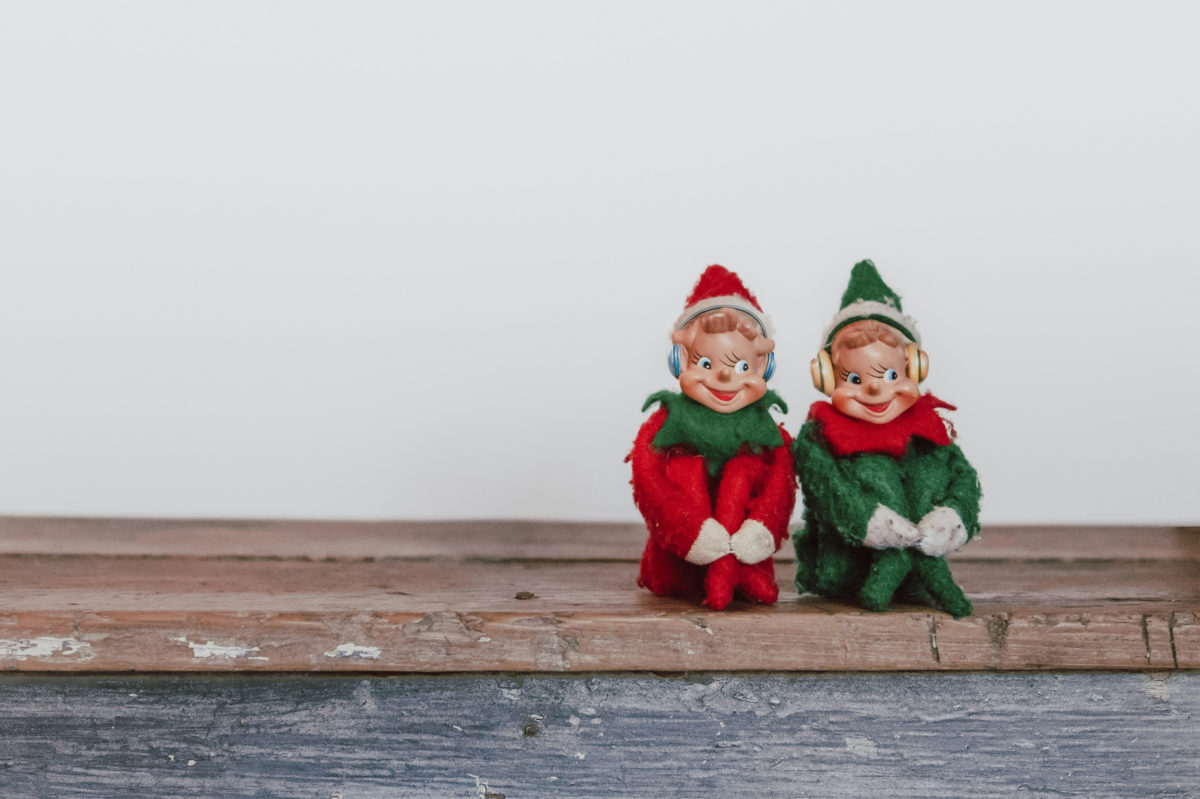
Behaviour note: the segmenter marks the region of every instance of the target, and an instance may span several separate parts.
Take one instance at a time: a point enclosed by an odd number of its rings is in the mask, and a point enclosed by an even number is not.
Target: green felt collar
[[[643,412],[655,403],[661,403],[667,410],[667,418],[653,440],[655,448],[665,449],[678,445],[687,445],[705,458],[710,475],[716,475],[744,444],[756,452],[782,445],[783,439],[776,423],[769,412],[772,407],[777,407],[785,414],[788,407],[774,391],[768,391],[760,400],[732,413],[723,413],[713,410],[678,392],[661,391],[649,396],[643,407]]]

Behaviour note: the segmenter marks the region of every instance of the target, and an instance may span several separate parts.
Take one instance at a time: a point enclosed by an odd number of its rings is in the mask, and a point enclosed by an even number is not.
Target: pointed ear
[[[753,340],[753,347],[756,354],[760,356],[764,356],[774,351],[775,347],[774,339],[770,339],[760,335]]]
[[[692,323],[680,330],[675,331],[671,336],[672,343],[677,344],[686,349],[690,348],[695,336],[696,321]]]

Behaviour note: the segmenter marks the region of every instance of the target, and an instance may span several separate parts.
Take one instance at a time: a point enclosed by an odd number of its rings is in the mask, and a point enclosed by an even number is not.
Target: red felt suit
[[[776,550],[788,536],[787,524],[794,506],[796,488],[793,461],[789,451],[792,439],[780,425],[782,444],[755,452],[744,445],[710,478],[707,460],[684,445],[659,450],[652,443],[667,418],[668,409],[662,406],[641,426],[629,458],[632,464],[634,499],[646,522],[650,535],[641,560],[638,584],[659,595],[705,595],[705,604],[717,611],[728,606],[736,591],[747,598],[770,605],[779,597],[772,556],[753,564],[741,563],[732,553],[704,566],[685,561],[706,519],[713,518],[732,536],[748,518],[760,522],[773,536]]]

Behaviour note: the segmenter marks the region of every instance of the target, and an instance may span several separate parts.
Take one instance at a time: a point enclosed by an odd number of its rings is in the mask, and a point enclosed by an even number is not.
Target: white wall
[[[667,330],[703,266],[717,261],[739,271],[777,322],[780,370],[775,386],[790,403],[793,431],[814,399],[806,366],[855,260],[871,256],[920,322],[933,365],[929,388],[957,405],[961,442],[985,481],[985,522],[1200,522],[1200,372],[1194,316],[1200,294],[1200,59],[1193,41],[1200,15],[1190,4],[392,3],[11,3],[0,25],[0,513],[634,520],[624,463],[646,394],[666,386]]]

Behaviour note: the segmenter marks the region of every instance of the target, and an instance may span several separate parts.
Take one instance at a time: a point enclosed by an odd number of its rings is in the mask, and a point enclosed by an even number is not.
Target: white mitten
[[[949,507],[939,506],[927,513],[917,525],[923,537],[918,547],[924,554],[932,556],[943,556],[961,547],[968,539],[967,530],[958,512]]]
[[[906,548],[920,543],[922,535],[917,526],[889,507],[879,504],[868,521],[864,545],[875,549],[898,548]]]
[[[769,530],[759,521],[752,519],[746,519],[736,533],[731,536],[732,551],[738,561],[748,564],[758,563],[772,556],[776,549],[776,542]]]
[[[685,558],[687,562],[699,565],[707,565],[732,552],[731,543],[731,537],[727,530],[714,518],[708,518],[702,524],[696,539]]]

